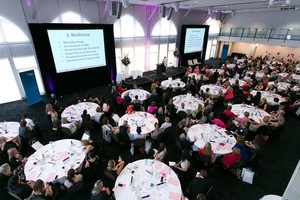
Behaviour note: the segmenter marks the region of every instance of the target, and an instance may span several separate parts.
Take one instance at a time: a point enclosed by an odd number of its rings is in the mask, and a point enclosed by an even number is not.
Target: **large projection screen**
[[[197,60],[198,62],[202,62],[205,60],[205,56],[208,37],[209,26],[207,25],[182,25],[181,31],[180,42],[180,47],[179,47],[181,54],[180,53],[181,59],[181,65],[183,66],[187,66],[189,60]]]
[[[47,30],[48,35],[52,52],[54,59],[56,71],[58,73],[66,72],[97,67],[102,66],[106,66],[105,51],[104,46],[104,37],[102,29],[90,29],[88,30]]]
[[[205,28],[187,28],[186,31],[184,47],[184,54],[190,53],[199,52],[203,51],[204,40],[205,34]]]

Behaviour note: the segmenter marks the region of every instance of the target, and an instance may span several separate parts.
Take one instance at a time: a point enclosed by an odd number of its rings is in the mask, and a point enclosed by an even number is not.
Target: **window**
[[[5,59],[0,59],[0,93],[1,91],[0,99],[0,103],[5,103],[18,100],[22,99],[15,79],[11,66],[7,58]]]

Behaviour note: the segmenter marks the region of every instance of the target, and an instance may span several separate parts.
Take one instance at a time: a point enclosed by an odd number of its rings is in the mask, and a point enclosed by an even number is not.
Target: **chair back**
[[[69,195],[72,194],[73,194],[81,190],[82,188],[83,190],[84,185],[84,181],[80,181],[75,183],[73,185],[67,189]]]
[[[12,192],[8,192],[9,195],[14,198],[18,200],[22,200],[19,196]]]
[[[71,129],[69,129],[65,127],[61,127],[61,130],[63,133],[64,134],[67,136],[71,136],[72,134],[70,130]]]
[[[144,147],[145,145],[145,139],[137,139],[133,141],[134,143],[134,147]]]
[[[243,162],[242,161],[238,161],[236,162],[232,164],[231,163],[230,169],[238,169],[242,166]]]
[[[109,129],[108,131],[105,124],[104,126],[103,124],[102,129],[102,135],[103,133],[102,137],[106,142],[111,143],[111,137]]]
[[[209,156],[207,155],[202,154],[198,155],[199,160],[205,165],[203,166],[210,166],[211,165],[211,161]]]

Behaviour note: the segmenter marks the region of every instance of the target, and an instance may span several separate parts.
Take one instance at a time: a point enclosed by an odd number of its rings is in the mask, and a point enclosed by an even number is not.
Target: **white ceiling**
[[[231,13],[234,12],[238,13],[241,12],[257,12],[278,11],[282,9],[289,8],[293,8],[289,11],[300,11],[300,0],[129,0],[129,4],[148,5],[159,5],[163,4],[167,7],[174,6],[175,2],[179,2],[179,9],[187,9],[207,11],[210,9],[213,12]],[[273,5],[270,5],[270,1],[273,1]],[[290,5],[285,3],[291,1]],[[122,2],[123,0],[119,0]]]

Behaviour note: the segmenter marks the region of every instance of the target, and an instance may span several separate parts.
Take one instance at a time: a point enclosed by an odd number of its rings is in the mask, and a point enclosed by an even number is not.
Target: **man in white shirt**
[[[169,117],[165,117],[165,122],[161,125],[160,129],[160,133],[163,133],[167,128],[172,126],[172,123],[170,123],[170,118]]]

